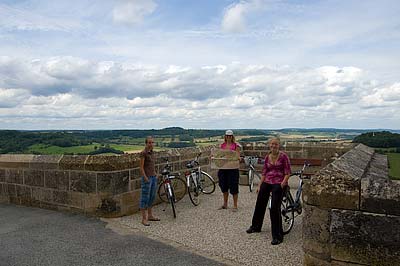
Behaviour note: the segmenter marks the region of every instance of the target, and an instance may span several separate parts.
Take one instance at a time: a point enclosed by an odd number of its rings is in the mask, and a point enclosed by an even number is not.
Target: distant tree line
[[[400,134],[388,132],[389,131],[383,131],[379,132],[372,132],[364,133],[354,138],[353,142],[356,143],[361,143],[374,148],[396,148],[396,152],[400,152]]]

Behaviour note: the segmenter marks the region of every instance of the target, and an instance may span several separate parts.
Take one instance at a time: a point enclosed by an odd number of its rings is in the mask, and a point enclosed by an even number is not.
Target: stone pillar
[[[305,215],[303,219],[303,235],[304,265],[400,265],[400,182],[388,180],[388,169],[386,156],[374,153],[374,150],[364,145],[360,144],[323,169],[309,181],[305,183],[303,198],[305,205]]]

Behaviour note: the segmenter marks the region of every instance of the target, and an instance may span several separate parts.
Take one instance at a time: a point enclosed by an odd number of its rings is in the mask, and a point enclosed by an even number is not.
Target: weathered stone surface
[[[365,264],[361,264],[346,262],[332,260],[331,262],[331,266],[365,266]]]
[[[303,265],[308,266],[331,266],[330,262],[325,260],[320,259],[312,256],[308,254],[305,254],[304,256]]]
[[[89,193],[96,193],[96,173],[92,172],[80,172],[71,171],[70,174],[70,191],[82,192]]]
[[[27,186],[17,185],[16,186],[16,195],[17,197],[27,199],[27,198],[31,199],[32,197],[32,193],[31,188]]]
[[[0,154],[0,167],[9,168],[29,168],[29,165],[34,155],[22,154]]]
[[[85,162],[88,157],[88,155],[64,155],[59,162],[59,169],[64,170],[84,170],[84,168]]]
[[[120,171],[116,172],[97,173],[97,188],[98,192],[108,192],[114,194],[118,194],[123,193],[129,191],[129,171]]]
[[[126,154],[122,155],[97,156],[99,155],[89,156],[85,164],[85,170],[92,171],[112,171],[130,169],[139,166],[139,158],[137,154]]]
[[[319,206],[323,208],[332,208],[355,209],[355,210],[359,209],[359,205],[360,185],[361,179],[354,179],[344,171],[336,169],[331,165],[328,165],[316,175],[312,177],[310,181],[304,184],[304,193],[303,198],[306,203],[312,205]]]
[[[140,178],[141,177],[140,170],[139,168],[135,168],[135,169],[128,170],[130,171],[130,180],[135,180]]]
[[[315,207],[308,205],[304,205],[303,230],[303,250],[307,253],[313,256],[323,260],[330,260],[330,210],[326,210]]]
[[[27,169],[29,170],[24,170],[24,184],[30,186],[35,186],[44,187],[44,172],[43,170]]]
[[[0,182],[5,182],[5,176],[6,172],[5,169],[0,169]]]
[[[45,187],[47,188],[51,188],[63,191],[65,191],[69,190],[69,171],[56,170],[53,170],[49,171],[45,171],[44,179],[45,181]]]
[[[77,209],[81,209],[83,212],[84,208],[84,204],[85,194],[80,192],[68,192],[68,194],[70,205],[71,206]]]
[[[55,190],[53,193],[54,202],[58,204],[66,205],[70,204],[70,199],[67,191],[59,191]]]
[[[54,169],[58,169],[59,165],[59,162],[63,156],[64,155],[34,155],[31,161],[30,162],[30,166],[28,166],[32,169],[40,169],[45,170]]]
[[[358,211],[338,210],[332,210],[331,215],[331,253],[332,259],[356,263],[371,265],[400,265],[400,216],[395,216],[367,213]]]
[[[23,170],[21,169],[6,169],[5,174],[5,182],[8,183],[19,184],[23,184]]]
[[[370,167],[365,178],[362,179],[361,184],[361,210],[369,212],[388,214],[396,215],[400,215],[400,182],[393,181],[388,178],[387,156],[376,154],[371,162]]]
[[[16,195],[16,191],[15,184],[6,184],[4,187],[5,190],[8,195],[8,196],[13,197],[17,196]]]
[[[43,202],[52,203],[54,202],[53,191],[52,189],[42,189],[41,192],[41,199]]]

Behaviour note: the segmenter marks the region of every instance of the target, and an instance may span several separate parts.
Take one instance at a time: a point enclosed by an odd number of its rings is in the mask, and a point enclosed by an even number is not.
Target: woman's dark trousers
[[[264,219],[266,209],[268,202],[269,196],[272,191],[272,197],[270,213],[271,227],[272,234],[272,238],[282,240],[283,238],[282,227],[281,206],[283,191],[280,184],[268,184],[264,182],[261,185],[258,195],[255,210],[253,215],[252,224],[252,228],[257,231],[261,231]]]

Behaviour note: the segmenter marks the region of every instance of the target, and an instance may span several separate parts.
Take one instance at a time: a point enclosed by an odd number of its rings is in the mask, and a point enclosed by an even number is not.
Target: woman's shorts
[[[239,170],[237,169],[221,169],[218,171],[219,185],[220,187],[222,192],[224,193],[229,191],[231,195],[238,194],[239,192]]]

